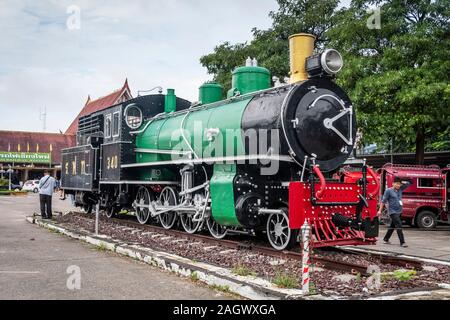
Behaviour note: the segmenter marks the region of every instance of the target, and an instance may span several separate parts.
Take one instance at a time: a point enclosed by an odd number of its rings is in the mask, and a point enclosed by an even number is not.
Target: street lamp
[[[9,175],[9,191],[11,191],[11,175],[14,171],[13,168],[12,170],[10,166],[9,169],[6,171]]]

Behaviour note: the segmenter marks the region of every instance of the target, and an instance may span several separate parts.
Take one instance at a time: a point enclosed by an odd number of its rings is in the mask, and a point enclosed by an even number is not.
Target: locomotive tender
[[[280,250],[291,247],[297,241],[299,228],[307,221],[312,227],[314,246],[375,243],[378,232],[375,197],[379,186],[368,187],[369,181],[366,174],[375,175],[370,168],[361,162],[362,179],[349,183],[329,178],[351,155],[356,137],[356,117],[349,98],[343,90],[332,81],[334,75],[342,68],[342,58],[336,50],[330,49],[313,56],[314,35],[298,34],[290,37],[291,83],[271,87],[270,71],[258,66],[255,60],[248,59],[246,65],[233,71],[232,88],[228,91],[226,99],[222,99],[222,86],[209,81],[200,87],[199,102],[191,103],[175,96],[174,90],[169,89],[166,95],[158,94],[139,97],[80,118],[76,147],[63,150],[61,184],[66,193],[75,194],[76,205],[90,212],[97,202],[110,218],[124,210],[133,212],[141,224],[153,221],[168,229],[180,224],[187,233],[194,233],[206,229],[217,239],[233,233],[265,234],[273,247]]]

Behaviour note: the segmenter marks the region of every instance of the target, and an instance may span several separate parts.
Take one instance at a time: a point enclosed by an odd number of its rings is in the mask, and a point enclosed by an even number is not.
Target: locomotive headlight
[[[310,77],[321,76],[325,75],[332,76],[341,70],[343,65],[343,60],[341,54],[337,50],[333,49],[326,49],[325,51],[319,54],[311,56],[306,59],[306,69]]]

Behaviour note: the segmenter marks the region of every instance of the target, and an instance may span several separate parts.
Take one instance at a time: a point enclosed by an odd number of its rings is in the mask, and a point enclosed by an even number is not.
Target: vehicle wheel
[[[200,228],[201,224],[202,226],[202,221],[193,221],[193,218],[195,214],[194,212],[190,212],[188,213],[180,213],[180,218],[182,226],[185,231],[190,234],[196,233]]]
[[[92,213],[93,205],[91,204],[86,204],[88,205],[83,205],[83,211],[88,214],[91,214]]]
[[[170,187],[165,187],[162,191],[159,197],[159,201],[162,206],[173,206],[177,205],[177,197],[176,193],[174,189]],[[166,212],[159,215],[161,225],[166,229],[171,229],[174,225],[176,221],[177,216],[177,212],[173,211],[168,211],[170,212]]]
[[[150,193],[147,188],[141,186],[138,191],[136,197],[136,203],[139,207],[136,207],[136,215],[137,219],[140,224],[146,224],[150,216],[150,211],[148,207],[149,206],[152,199]],[[148,206],[146,207],[143,206]]]
[[[183,228],[188,234],[193,234],[201,230],[203,226],[204,218],[198,221],[194,221],[194,219],[196,212],[184,212],[180,211],[182,212],[178,212],[181,222]],[[197,213],[203,211],[204,206],[207,201],[206,195],[197,192],[194,196],[193,202],[196,209],[197,207]],[[184,197],[180,198],[180,203],[184,203]]]
[[[210,233],[214,238],[218,239],[222,239],[227,235],[227,231],[228,231],[226,227],[219,224],[211,217],[210,216],[207,220],[207,227]]]
[[[416,220],[416,224],[419,228],[424,229],[430,229],[435,228],[437,223],[436,216],[433,212],[425,210],[426,211],[422,211],[417,215]]]
[[[120,212],[120,208],[113,205],[111,207],[107,208],[106,213],[107,218],[111,219],[112,218],[116,217],[117,213]]]
[[[34,188],[33,191],[33,193],[38,193],[39,192],[38,188]]]
[[[289,222],[286,208],[282,208],[280,213],[273,213],[269,215],[266,226],[267,237],[272,247],[277,250],[281,250],[290,249],[295,244],[297,236],[297,232],[289,228]]]

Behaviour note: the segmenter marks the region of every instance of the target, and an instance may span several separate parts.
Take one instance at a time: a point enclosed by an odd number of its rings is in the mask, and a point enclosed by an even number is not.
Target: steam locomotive
[[[204,83],[199,90],[199,102],[192,103],[176,96],[173,89],[167,90],[167,94],[156,94],[138,97],[80,118],[76,147],[63,150],[61,184],[66,193],[74,194],[76,204],[89,212],[96,203],[112,217],[124,211],[133,212],[141,224],[152,222],[167,228],[182,227],[188,234],[207,230],[215,238],[222,238],[229,234],[246,232],[255,235],[265,235],[274,249],[283,250],[294,245],[298,239],[299,230],[305,222],[312,226],[313,246],[373,244],[379,232],[375,197],[380,186],[371,186],[377,179],[367,179],[374,171],[363,162],[354,163],[361,167],[361,178],[351,182],[341,181],[336,173],[352,154],[356,133],[355,111],[347,94],[333,82],[334,75],[342,69],[343,61],[338,51],[331,49],[313,55],[315,37],[308,34],[297,34],[289,37],[291,73],[289,83],[271,86],[271,73],[249,57],[245,65],[233,71],[231,88],[226,99],[222,98],[222,86],[213,82]]]

